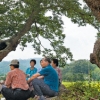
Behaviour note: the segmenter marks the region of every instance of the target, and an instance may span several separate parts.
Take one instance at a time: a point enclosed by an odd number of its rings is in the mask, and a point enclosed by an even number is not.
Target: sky
[[[82,59],[88,59],[89,61],[89,57],[90,53],[94,52],[93,51],[93,47],[96,40],[96,36],[97,30],[92,27],[93,26],[88,25],[83,27],[82,25],[82,27],[78,27],[78,24],[73,24],[70,19],[67,18],[63,16],[62,18],[64,22],[64,34],[66,34],[66,37],[64,41],[64,45],[68,48],[70,48],[70,52],[71,51],[73,55],[73,59],[77,60]],[[3,60],[7,60],[6,61],[14,59],[24,59],[35,58],[39,58],[43,56],[39,55],[35,55],[34,53],[34,50],[30,45],[29,43],[28,46],[28,47],[23,50],[25,51],[21,51],[20,46],[17,47],[16,51],[13,51],[8,54]],[[48,45],[48,42],[46,42],[42,40],[42,42],[44,45]]]

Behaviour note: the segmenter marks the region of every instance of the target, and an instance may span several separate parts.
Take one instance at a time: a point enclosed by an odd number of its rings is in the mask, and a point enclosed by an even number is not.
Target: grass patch
[[[100,100],[100,82],[91,82],[89,83],[85,81],[86,82],[65,82],[61,83],[66,87],[66,89],[70,91],[68,94],[64,94],[64,95],[66,98],[66,100],[93,100],[91,99],[96,100]]]

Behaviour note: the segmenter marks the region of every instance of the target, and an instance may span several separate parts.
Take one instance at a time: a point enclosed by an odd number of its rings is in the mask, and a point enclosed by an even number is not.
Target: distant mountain
[[[10,66],[10,61],[4,61],[0,62],[0,75],[2,74],[6,74],[10,71],[10,67],[9,64]],[[19,58],[20,67],[19,68],[25,72],[28,67],[30,67],[30,60],[32,59],[22,59],[24,60],[20,59]],[[36,64],[35,67],[39,70],[37,71],[41,70],[41,67],[40,62],[41,58],[34,58],[36,60]]]

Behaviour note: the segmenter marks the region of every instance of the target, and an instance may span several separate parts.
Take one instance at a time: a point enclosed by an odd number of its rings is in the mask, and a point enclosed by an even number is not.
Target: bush
[[[92,83],[84,82],[72,82],[72,85],[70,81],[70,86],[68,81],[68,85],[67,86],[67,82],[63,82],[63,83],[66,87],[69,91],[70,89],[70,91],[66,96],[66,100],[92,100],[90,99],[91,97],[95,99],[93,100],[97,99],[100,99],[100,82],[90,82]]]

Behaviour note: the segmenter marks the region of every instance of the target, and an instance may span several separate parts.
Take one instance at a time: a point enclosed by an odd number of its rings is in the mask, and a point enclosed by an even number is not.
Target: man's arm
[[[6,77],[5,85],[9,88],[11,87],[11,82],[12,78],[11,80],[11,74],[9,72]]]
[[[61,83],[62,81],[62,73],[60,68],[59,67],[58,72],[60,80]]]
[[[35,74],[31,77],[28,79],[28,83],[29,83],[36,78],[40,76],[40,73],[37,73]]]
[[[45,77],[43,76],[40,76],[36,78],[40,79],[43,79]]]

